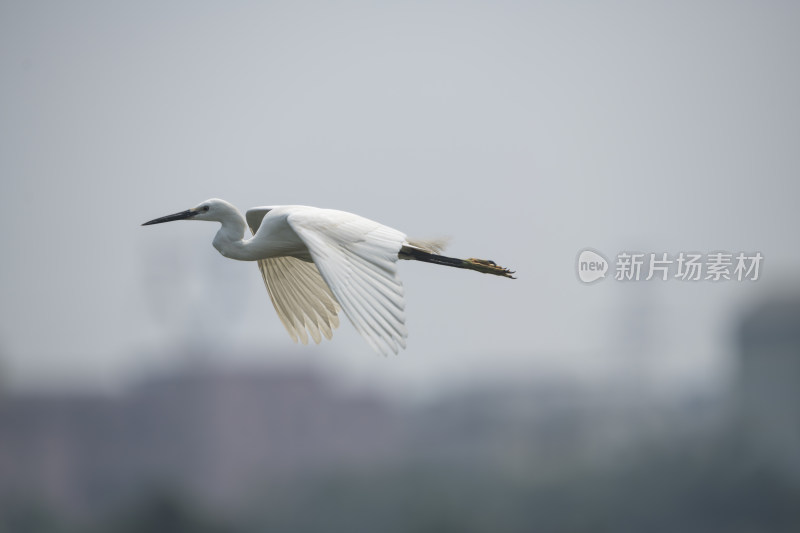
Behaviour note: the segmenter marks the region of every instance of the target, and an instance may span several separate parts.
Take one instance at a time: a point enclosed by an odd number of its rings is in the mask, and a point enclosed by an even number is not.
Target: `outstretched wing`
[[[258,265],[272,302],[280,319],[294,341],[307,344],[308,340],[307,330],[316,343],[321,343],[321,334],[330,340],[335,328],[339,326],[338,312],[340,308],[336,300],[314,264],[286,256],[259,260]]]
[[[295,342],[301,341],[305,345],[308,341],[308,332],[316,343],[321,342],[321,334],[330,339],[335,328],[339,326],[338,314],[340,307],[335,298],[314,264],[293,257],[285,256],[257,261],[271,300],[281,321]],[[249,209],[245,217],[254,235],[270,207]]]
[[[317,268],[344,311],[357,330],[375,350],[385,355],[390,352],[397,353],[401,347],[405,348],[406,329],[404,311],[404,290],[396,272],[398,253],[406,238],[403,233],[362,217],[349,213],[326,209],[300,208],[288,213],[287,221],[308,248]]]

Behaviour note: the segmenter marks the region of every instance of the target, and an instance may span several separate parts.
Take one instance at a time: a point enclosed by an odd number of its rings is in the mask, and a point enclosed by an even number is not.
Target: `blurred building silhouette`
[[[783,470],[800,479],[800,298],[780,298],[764,302],[745,316],[742,321],[738,332],[739,362],[738,374],[734,392],[734,423],[738,425],[743,440],[758,460]]]
[[[185,494],[200,501],[224,506],[254,484],[286,472],[298,474],[328,465],[355,462],[364,465],[389,459],[399,428],[393,421],[393,412],[377,398],[340,395],[310,374],[194,372],[148,382],[121,397],[89,396],[20,396],[0,399],[0,502],[34,500],[76,515],[90,514],[135,498],[144,490],[163,489]]]
[[[739,373],[729,394],[656,398],[647,388],[555,380],[535,375],[522,387],[474,389],[415,407],[397,405],[375,394],[349,394],[310,372],[192,370],[148,380],[119,395],[0,395],[0,531],[76,531],[70,524],[100,522],[97,531],[175,531],[175,527],[114,527],[107,524],[171,523],[172,519],[201,524],[182,531],[210,531],[201,525],[220,517],[233,517],[241,531],[466,531],[613,531],[617,533],[648,531],[741,531],[794,532],[800,527],[800,356],[800,300],[774,300],[750,311],[737,327]],[[18,523],[42,523],[37,508],[66,518],[67,527],[18,528]],[[112,514],[125,507],[139,510],[116,519]],[[189,511],[181,508],[181,501],[192,502]]]
[[[574,384],[539,381],[526,390],[477,390],[441,400],[424,408],[399,407],[377,396],[344,394],[311,373],[215,371],[186,372],[148,381],[119,396],[41,395],[11,395],[0,399],[0,508],[31,500],[73,516],[89,516],[125,505],[150,491],[166,490],[219,509],[234,509],[244,495],[294,480],[343,471],[366,472],[428,464],[458,470],[466,465],[516,475],[553,475],[566,462],[572,465],[609,461],[626,453],[637,434],[667,426],[658,414],[641,411],[641,399],[632,406],[625,396]]]

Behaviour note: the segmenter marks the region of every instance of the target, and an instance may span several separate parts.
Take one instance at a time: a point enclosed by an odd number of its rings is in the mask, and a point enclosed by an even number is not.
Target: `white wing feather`
[[[286,256],[264,259],[257,262],[271,300],[281,321],[293,340],[308,344],[308,332],[316,343],[321,342],[321,334],[330,339],[335,328],[339,326],[338,314],[340,307],[333,294],[325,282],[314,264],[293,257]],[[254,235],[270,208],[255,208],[247,211],[247,222]]]
[[[334,329],[339,326],[338,312],[340,307],[315,265],[289,256],[259,260],[258,265],[272,302],[280,319],[294,341],[308,344],[307,330],[316,343],[322,342],[320,333],[330,340]]]
[[[356,215],[335,210],[299,209],[287,215],[287,221],[308,248],[319,272],[354,326],[373,348],[383,354],[396,353],[405,346],[407,331],[404,324],[404,290],[396,272],[396,263],[399,251],[406,239],[403,233]]]

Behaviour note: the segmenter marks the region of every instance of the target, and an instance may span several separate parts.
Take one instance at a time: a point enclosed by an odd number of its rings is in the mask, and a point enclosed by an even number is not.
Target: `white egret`
[[[200,220],[218,222],[222,224],[213,240],[213,246],[224,256],[232,259],[257,262],[272,302],[280,319],[294,341],[308,342],[308,334],[319,344],[323,335],[330,340],[334,328],[339,326],[338,312],[342,309],[358,331],[376,351],[385,354],[404,348],[407,331],[405,326],[403,286],[396,273],[397,259],[416,260],[513,278],[513,272],[490,261],[471,258],[464,260],[439,255],[443,247],[442,242],[413,240],[397,230],[349,212],[304,206],[268,206],[249,209],[244,218],[233,205],[221,199],[210,199],[193,208],[146,222],[142,226],[178,220]],[[247,225],[254,236],[244,239]]]

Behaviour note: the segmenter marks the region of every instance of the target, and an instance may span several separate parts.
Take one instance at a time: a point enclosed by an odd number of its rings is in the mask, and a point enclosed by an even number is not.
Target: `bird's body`
[[[218,199],[211,199],[189,210],[149,221],[145,225],[184,219],[218,221],[222,224],[213,241],[213,246],[224,256],[232,259],[257,262],[275,309],[292,338],[307,343],[308,333],[318,343],[323,336],[330,339],[334,328],[338,326],[338,310],[343,309],[361,335],[378,351],[385,354],[404,348],[406,336],[403,287],[396,273],[397,259],[412,259],[510,277],[513,273],[489,261],[473,259],[462,260],[439,255],[442,243],[409,240],[402,232],[366,218],[347,212],[299,205],[258,207],[248,210],[244,218],[233,205]],[[246,239],[245,234],[248,225],[253,235]]]

